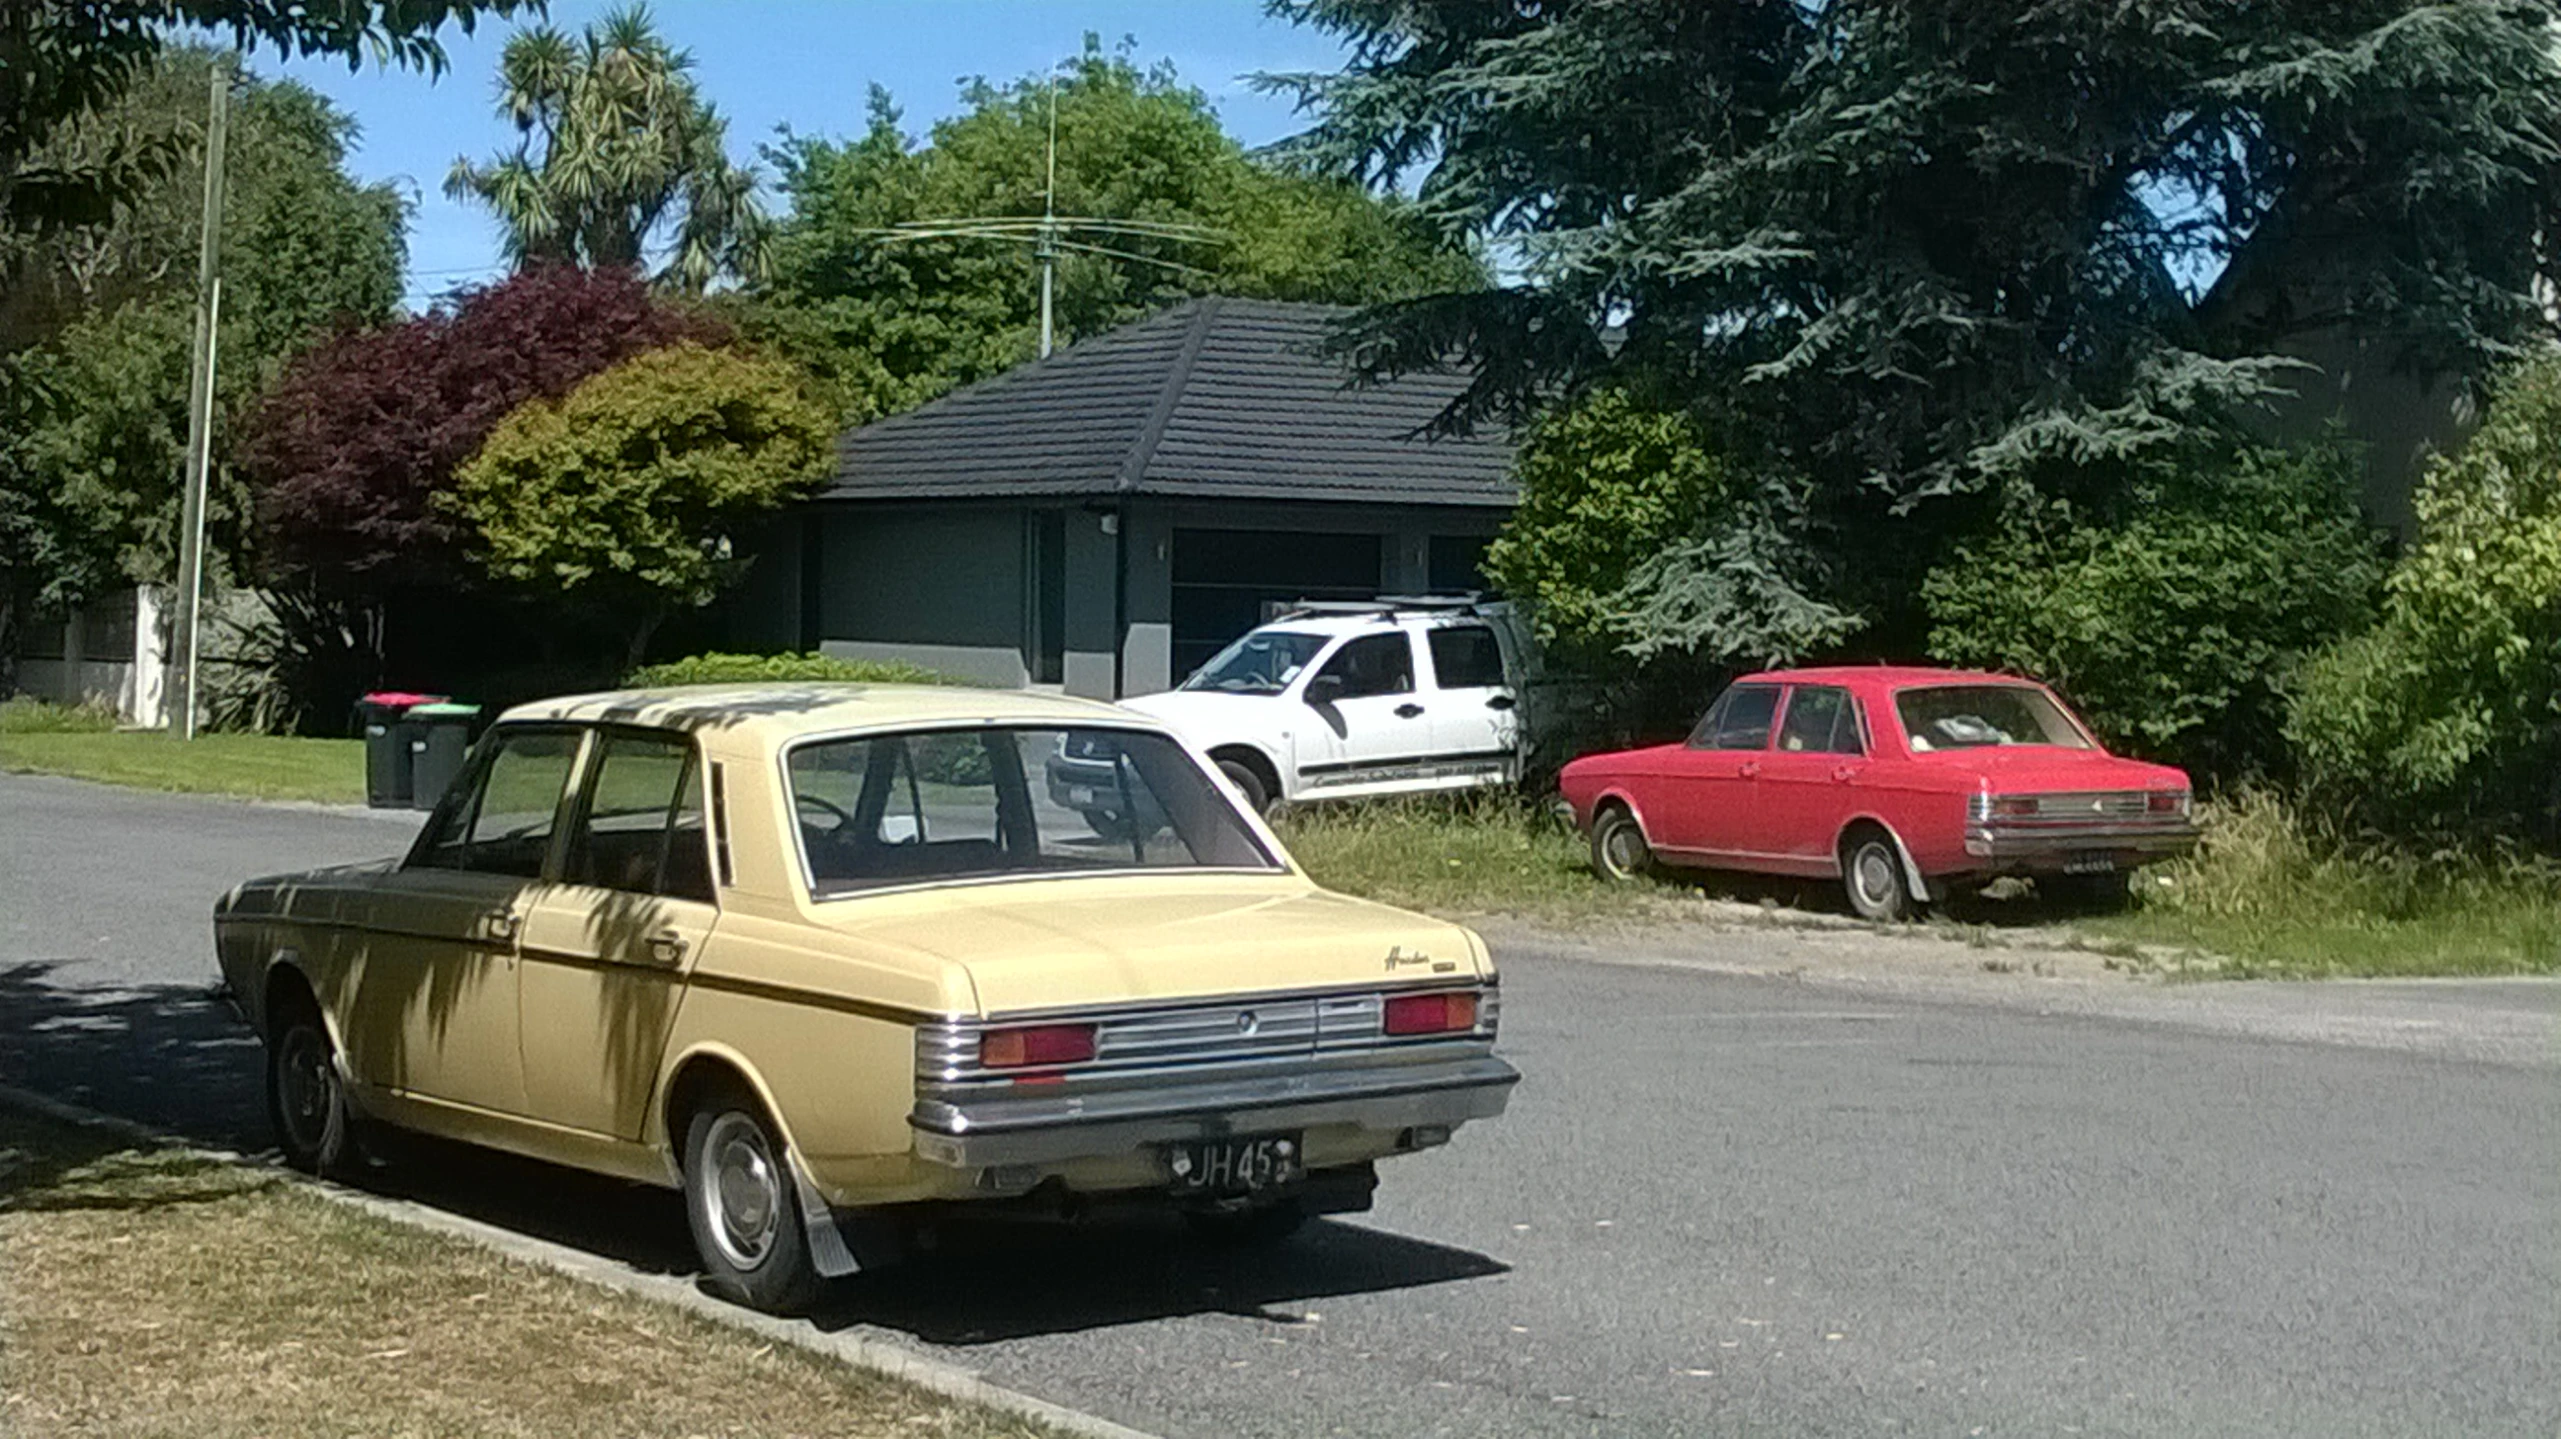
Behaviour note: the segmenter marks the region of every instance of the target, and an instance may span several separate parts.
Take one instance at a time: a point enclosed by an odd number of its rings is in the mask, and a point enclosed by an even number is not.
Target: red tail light
[[[2003,817],[2033,817],[2041,811],[2038,799],[2033,796],[1993,796],[1988,809],[1991,815]]]
[[[1391,996],[1386,1002],[1384,1012],[1384,1031],[1391,1036],[1425,1035],[1473,1030],[1477,1024],[1478,998],[1472,991]]]
[[[1089,1025],[1052,1025],[992,1030],[981,1037],[980,1062],[986,1068],[1012,1068],[1074,1064],[1091,1060],[1096,1054],[1096,1027]]]

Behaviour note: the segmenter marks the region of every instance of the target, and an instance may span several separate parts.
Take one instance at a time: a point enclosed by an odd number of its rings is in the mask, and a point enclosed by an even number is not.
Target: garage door
[[[1173,538],[1171,611],[1173,672],[1179,680],[1237,637],[1263,622],[1269,607],[1309,599],[1369,599],[1380,591],[1383,573],[1384,537],[1375,534],[1197,529],[1175,529]]]

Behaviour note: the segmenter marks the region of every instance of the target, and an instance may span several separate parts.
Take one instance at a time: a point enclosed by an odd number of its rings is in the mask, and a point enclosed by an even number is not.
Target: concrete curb
[[[0,1105],[206,1158],[283,1172],[310,1193],[410,1228],[444,1234],[599,1287],[676,1307],[733,1329],[830,1358],[848,1366],[903,1382],[937,1395],[1026,1419],[1083,1439],[1157,1439],[1154,1435],[988,1382],[975,1371],[896,1345],[850,1333],[827,1333],[800,1322],[757,1313],[709,1296],[682,1277],[644,1273],[607,1259],[410,1201],[375,1195],[308,1178],[261,1159],[199,1145],[144,1124],[0,1082]]]

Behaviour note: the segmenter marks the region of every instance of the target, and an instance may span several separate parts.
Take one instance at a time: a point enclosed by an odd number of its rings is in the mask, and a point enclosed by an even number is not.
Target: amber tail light
[[[1479,998],[1472,992],[1444,992],[1440,993],[1393,996],[1386,1001],[1384,1011],[1384,1032],[1391,1036],[1412,1036],[1467,1031],[1476,1028]]]
[[[1096,1052],[1096,1028],[1091,1025],[1050,1025],[990,1030],[981,1037],[980,1063],[990,1069],[1077,1064],[1093,1059]]]

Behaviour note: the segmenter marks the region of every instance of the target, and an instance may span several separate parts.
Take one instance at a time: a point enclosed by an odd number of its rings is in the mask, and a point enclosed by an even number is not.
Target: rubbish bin
[[[480,706],[439,701],[417,705],[408,710],[403,720],[412,733],[411,776],[414,808],[432,810],[459,772],[468,753],[471,728],[480,712]]]
[[[376,692],[363,695],[357,706],[366,747],[367,801],[370,808],[407,808],[413,803],[412,748],[417,736],[404,717],[413,707],[442,700],[443,696],[401,692]]]

